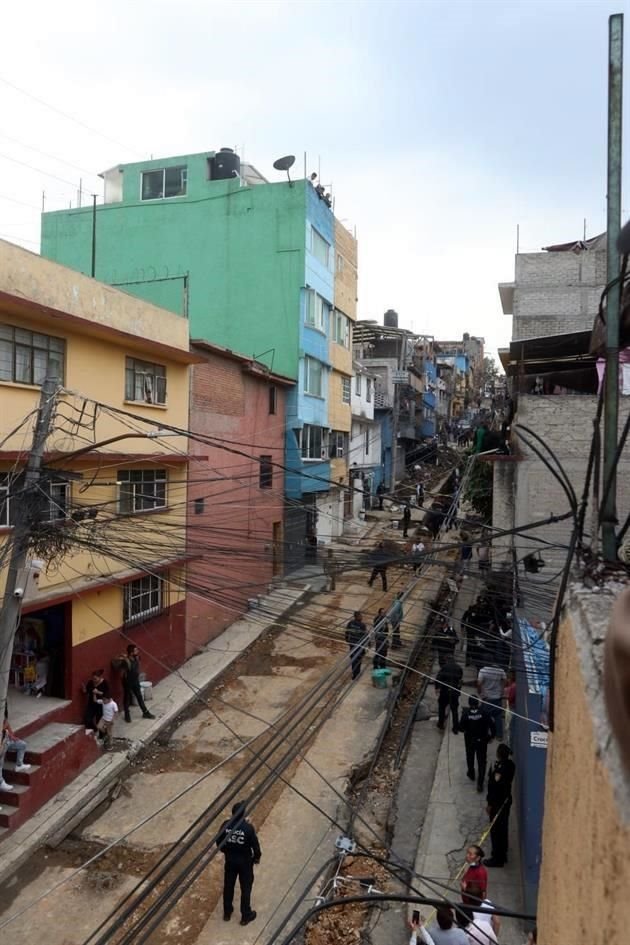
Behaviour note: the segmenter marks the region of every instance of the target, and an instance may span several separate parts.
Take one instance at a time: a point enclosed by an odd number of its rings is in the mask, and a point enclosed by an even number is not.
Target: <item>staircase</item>
[[[0,842],[11,831],[18,827],[98,757],[102,750],[96,743],[94,738],[86,735],[83,726],[60,723],[50,723],[25,739],[27,746],[25,762],[33,767],[27,772],[16,772],[15,767],[15,752],[8,752],[3,769],[3,779],[14,787],[11,791],[0,791]]]

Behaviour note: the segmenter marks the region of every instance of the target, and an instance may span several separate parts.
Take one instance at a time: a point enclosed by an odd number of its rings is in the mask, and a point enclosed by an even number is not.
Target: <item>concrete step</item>
[[[0,792],[0,828],[7,828],[7,832],[0,834],[0,843],[7,833],[19,826],[71,781],[100,755],[100,749],[93,738],[85,735],[83,726],[61,723],[50,723],[25,739],[27,746],[25,761],[33,766],[26,772],[16,772],[15,767],[15,752],[8,752],[3,768],[3,778],[14,786],[13,790]]]

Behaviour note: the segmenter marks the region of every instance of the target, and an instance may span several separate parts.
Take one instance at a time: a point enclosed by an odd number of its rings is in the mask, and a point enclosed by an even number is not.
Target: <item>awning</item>
[[[589,330],[564,334],[514,341],[510,344],[509,357],[501,358],[508,376],[521,377],[542,376],[552,384],[588,393],[595,393],[597,388],[596,358],[589,351],[591,334]]]

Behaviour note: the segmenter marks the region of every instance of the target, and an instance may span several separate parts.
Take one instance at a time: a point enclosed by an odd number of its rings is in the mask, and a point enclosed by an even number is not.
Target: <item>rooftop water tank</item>
[[[398,328],[398,315],[396,311],[392,309],[388,309],[384,315],[384,326],[390,328]]]
[[[241,163],[240,158],[233,149],[224,147],[217,152],[212,160],[212,180],[227,180],[240,176],[240,169]]]

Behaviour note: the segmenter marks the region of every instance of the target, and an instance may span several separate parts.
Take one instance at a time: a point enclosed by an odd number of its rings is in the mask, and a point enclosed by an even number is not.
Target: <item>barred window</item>
[[[163,577],[152,575],[147,575],[130,582],[124,586],[123,617],[125,624],[131,624],[161,612],[165,605],[165,585]]]
[[[117,475],[119,488],[119,510],[121,514],[131,513],[166,507],[167,501],[167,472],[163,469],[142,469],[140,470],[119,470]]]
[[[126,363],[125,400],[140,401],[151,404],[166,404],[166,370],[165,366],[128,357]]]

